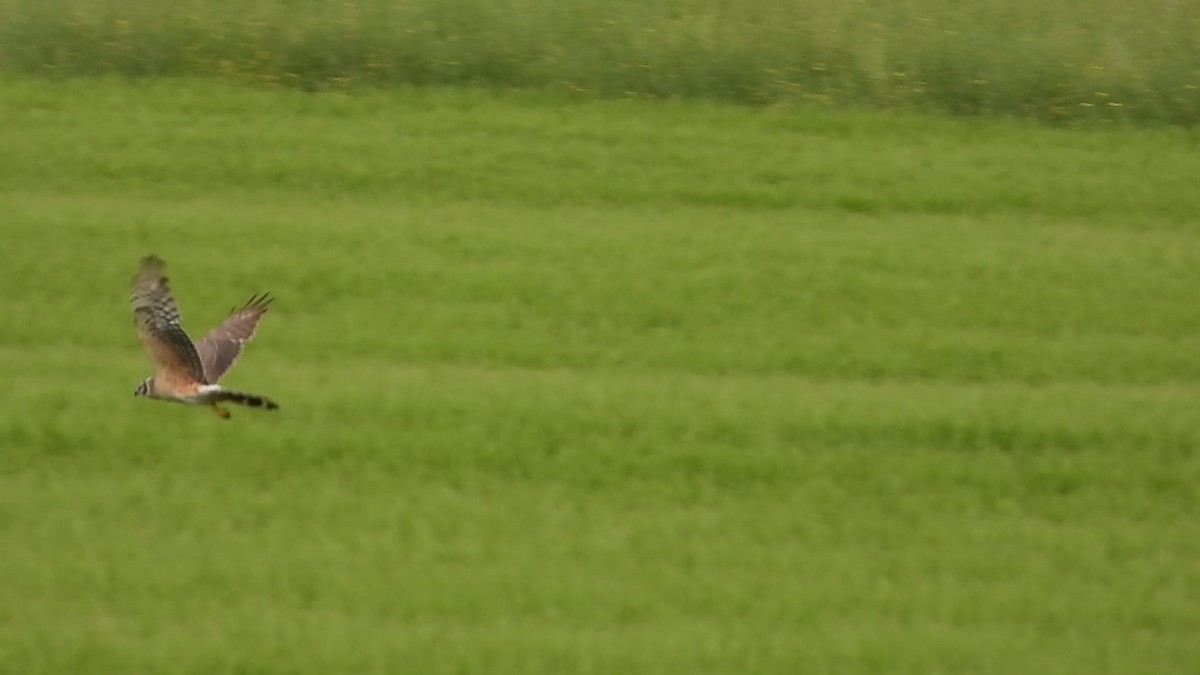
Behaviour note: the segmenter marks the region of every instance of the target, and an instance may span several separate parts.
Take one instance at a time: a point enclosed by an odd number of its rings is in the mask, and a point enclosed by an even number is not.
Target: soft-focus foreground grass
[[[469,84],[508,88],[547,88],[600,97],[695,97],[754,103],[797,100],[962,113],[996,113],[1059,121],[1108,119],[1200,124],[1200,3],[1171,0],[1009,0],[1003,3],[953,0],[827,0],[816,2],[677,0],[544,1],[514,0],[344,0],[338,2],[193,0],[0,0],[0,72],[51,75],[203,76],[307,88],[354,88],[401,84]]]
[[[1024,126],[635,102],[581,103],[451,92],[399,92],[353,97],[238,91],[205,84],[7,83],[0,90],[0,206],[3,246],[0,285],[0,664],[13,673],[565,673],[1194,673],[1200,665],[1200,528],[1197,524],[1200,245],[1196,137],[1178,132],[1050,131]],[[239,408],[227,423],[204,411],[132,398],[148,367],[132,333],[125,296],[138,257],[152,250],[168,258],[187,327],[198,333],[254,291],[272,290],[280,299],[228,384],[278,397],[284,408],[273,416]]]

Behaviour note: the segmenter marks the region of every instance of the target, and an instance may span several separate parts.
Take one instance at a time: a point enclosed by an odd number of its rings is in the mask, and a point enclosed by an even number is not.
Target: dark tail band
[[[269,398],[257,395],[233,391],[222,391],[220,399],[223,402],[229,402],[253,408],[260,408],[268,410],[275,410],[279,408],[278,404]]]

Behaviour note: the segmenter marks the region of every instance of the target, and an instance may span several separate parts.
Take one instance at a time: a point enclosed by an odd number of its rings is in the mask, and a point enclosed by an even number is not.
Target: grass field
[[[1007,0],[1003,3],[953,0],[824,0],[817,2],[686,0],[340,0],[331,3],[308,0],[185,0],[168,4],[152,0],[0,0],[0,72],[61,78],[88,75],[202,77],[291,88],[349,90],[400,85],[464,85],[568,92],[575,97],[696,98],[753,104],[794,103],[1031,117],[1056,123],[1103,120],[1200,126],[1200,3],[1171,0]]]
[[[1200,245],[1197,135],[1179,130],[1049,130],[1026,124],[669,102],[572,101],[547,95],[401,89],[351,96],[226,88],[213,83],[7,80],[0,89],[0,319],[0,671],[39,673],[1194,673],[1200,666],[1200,416]],[[134,337],[125,297],[138,258],[154,251],[168,260],[186,326],[199,333],[255,291],[272,290],[279,300],[227,384],[278,398],[279,414],[235,409],[233,420],[130,396],[150,368]]]

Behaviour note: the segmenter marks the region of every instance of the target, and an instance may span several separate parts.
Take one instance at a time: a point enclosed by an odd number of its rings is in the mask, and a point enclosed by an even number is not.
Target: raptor
[[[133,395],[187,404],[208,406],[220,417],[228,419],[232,414],[220,404],[231,403],[268,410],[276,410],[280,406],[265,396],[230,390],[218,384],[219,379],[232,367],[256,332],[258,325],[273,299],[266,293],[254,296],[240,308],[235,308],[227,318],[198,341],[194,343],[182,327],[180,315],[170,289],[164,261],[153,254],[141,259],[138,272],[132,281],[131,304],[137,333],[155,368],[154,375],[140,382]]]

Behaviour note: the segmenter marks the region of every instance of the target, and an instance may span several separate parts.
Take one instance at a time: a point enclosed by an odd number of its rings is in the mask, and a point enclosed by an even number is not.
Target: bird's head
[[[147,378],[147,379],[141,382],[136,388],[134,392],[134,396],[148,396],[150,392],[150,388],[151,378]]]

